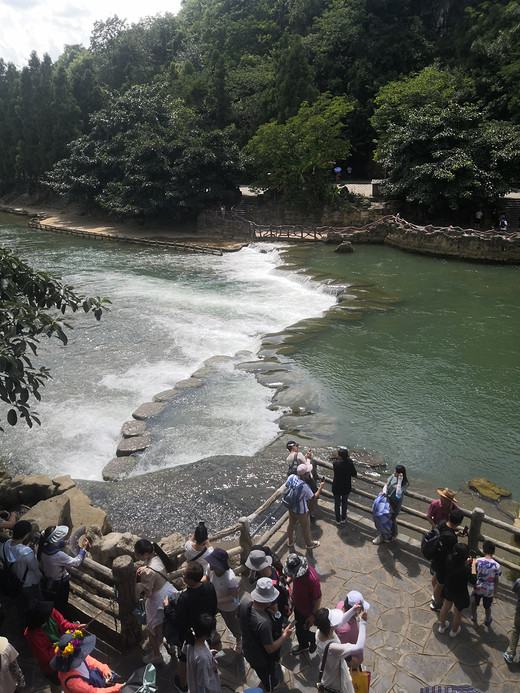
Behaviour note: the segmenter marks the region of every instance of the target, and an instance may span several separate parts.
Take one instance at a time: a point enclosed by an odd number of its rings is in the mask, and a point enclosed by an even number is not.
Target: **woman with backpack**
[[[86,556],[85,548],[81,548],[76,556],[72,557],[63,551],[66,544],[66,538],[69,533],[69,526],[49,526],[40,534],[37,556],[41,564],[44,577],[43,588],[47,598],[53,601],[55,607],[62,615],[67,616],[70,585],[70,576],[66,567],[79,567]],[[84,544],[87,545],[87,540],[84,536]]]
[[[135,543],[134,549],[137,560],[146,562],[144,566],[138,568],[136,572],[146,597],[146,626],[152,651],[151,655],[147,655],[143,659],[144,663],[160,664],[164,663],[160,650],[163,638],[162,627],[164,616],[164,600],[179,592],[168,580],[167,570],[171,570],[172,566],[170,559],[158,545],[146,539],[141,539]]]

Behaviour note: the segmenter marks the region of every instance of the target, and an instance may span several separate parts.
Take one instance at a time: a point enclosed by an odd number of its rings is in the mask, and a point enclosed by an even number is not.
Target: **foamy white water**
[[[91,316],[75,315],[69,320],[74,326],[67,347],[43,342],[40,350],[41,362],[51,368],[53,378],[43,390],[43,401],[36,404],[42,427],[7,426],[2,441],[2,458],[15,469],[100,480],[102,467],[114,456],[122,425],[141,403],[192,374],[208,358],[217,354],[233,356],[239,350],[257,351],[263,334],[280,330],[297,321],[322,314],[335,299],[316,284],[298,275],[276,270],[281,263],[277,246],[250,247],[220,257],[181,254],[43,235],[8,225],[0,228],[0,240],[37,267],[60,275],[83,294],[109,296],[114,305],[98,324]],[[278,435],[277,414],[269,409],[271,392],[257,383],[253,376],[223,364],[202,390],[183,396],[182,406],[176,403],[170,429],[143,459],[142,470],[176,465],[217,454],[253,454]]]

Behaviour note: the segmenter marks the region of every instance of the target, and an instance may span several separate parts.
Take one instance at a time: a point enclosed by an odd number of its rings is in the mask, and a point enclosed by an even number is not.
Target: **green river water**
[[[519,346],[520,336],[519,268],[476,264],[438,259],[404,253],[384,246],[356,246],[354,254],[335,254],[326,246],[309,246],[291,250],[290,257],[300,265],[345,281],[363,294],[370,309],[332,322],[330,327],[300,344],[292,356],[320,388],[321,406],[336,423],[334,437],[338,442],[384,454],[390,466],[397,463],[406,464],[409,475],[440,486],[448,485],[458,489],[473,477],[485,477],[512,491],[516,500],[520,500],[520,478],[518,474],[520,405],[518,394],[520,382]],[[395,302],[385,309],[379,291]]]

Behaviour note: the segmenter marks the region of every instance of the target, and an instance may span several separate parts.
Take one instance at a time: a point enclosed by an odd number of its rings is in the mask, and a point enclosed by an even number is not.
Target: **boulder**
[[[141,421],[134,420],[125,422],[122,426],[121,432],[124,438],[137,436],[141,436],[145,433],[146,429],[146,421]]]
[[[165,406],[165,402],[147,402],[140,405],[136,411],[132,415],[133,418],[139,420],[144,420],[155,417],[163,410]]]
[[[176,389],[183,390],[195,388],[202,386],[203,383],[202,380],[193,377],[184,380],[178,381],[175,386]]]
[[[41,531],[50,526],[55,525],[61,525],[72,526],[70,503],[70,499],[64,495],[60,495],[46,500],[41,501],[32,507],[23,517],[24,521],[26,519],[36,524]]]
[[[116,452],[117,457],[129,456],[135,453],[144,451],[151,443],[151,436],[137,436],[135,437],[123,439],[118,445]]]
[[[350,253],[354,252],[354,248],[351,242],[347,241],[343,241],[335,250],[335,252],[340,253]]]
[[[502,497],[508,497],[512,495],[510,491],[502,488],[487,479],[481,478],[476,478],[468,481],[469,488],[477,492],[481,496],[490,500],[497,501]]]
[[[173,570],[177,569],[180,563],[174,556],[174,552],[178,551],[179,548],[184,546],[186,540],[184,536],[178,533],[174,533],[170,535],[161,539],[157,542],[160,547],[172,560],[174,564],[173,566]]]
[[[354,463],[377,469],[386,467],[384,456],[377,453],[370,453],[365,450],[357,449],[351,449],[349,454]]]
[[[117,481],[127,477],[133,470],[137,464],[138,460],[130,455],[126,456],[116,457],[109,461],[102,471],[102,476],[104,481]]]
[[[156,394],[153,398],[155,402],[165,402],[170,400],[178,396],[182,391],[174,388],[172,389],[165,390]]]
[[[134,546],[139,537],[128,532],[122,533],[115,532],[110,533],[105,536],[95,534],[92,527],[87,532],[91,545],[89,552],[92,558],[96,561],[110,568],[115,558],[122,555],[128,555],[134,558]]]
[[[56,488],[50,477],[45,475],[33,476],[18,475],[10,479],[5,479],[0,485],[0,507],[7,508],[22,504],[29,505],[33,505],[41,500],[50,498],[55,494]]]
[[[204,363],[205,366],[210,367],[222,363],[227,363],[231,361],[232,357],[225,355],[215,355],[205,360]]]
[[[74,487],[76,483],[71,479],[70,475],[64,475],[62,476],[53,478],[53,483],[55,486],[56,491],[55,492],[56,494],[60,494]]]
[[[70,501],[70,506],[72,530],[82,525],[96,525],[100,527],[103,534],[110,532],[110,526],[105,511],[100,508],[94,507],[88,497],[76,487],[62,493],[62,497],[67,497]]]

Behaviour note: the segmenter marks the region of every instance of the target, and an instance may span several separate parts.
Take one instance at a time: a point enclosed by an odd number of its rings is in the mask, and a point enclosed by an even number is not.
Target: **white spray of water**
[[[210,357],[217,354],[233,355],[240,350],[258,351],[262,335],[279,330],[302,319],[321,315],[335,299],[306,278],[277,269],[281,263],[276,245],[251,247],[221,257],[185,255],[100,244],[92,245],[45,238],[30,242],[19,238],[17,250],[36,266],[60,274],[81,293],[109,296],[113,303],[111,311],[96,325],[90,316],[72,315],[73,330],[67,347],[42,343],[40,360],[52,369],[53,378],[44,389],[42,402],[36,407],[43,424],[30,430],[20,424],[4,433],[2,457],[18,470],[70,475],[77,478],[100,479],[103,466],[114,456],[122,425],[142,402],[190,375]],[[277,414],[269,409],[270,391],[258,384],[253,376],[230,367],[220,367],[203,392],[186,395],[182,407],[176,404],[173,425],[143,459],[142,468],[159,468],[187,462],[212,454],[252,454],[278,435]]]

